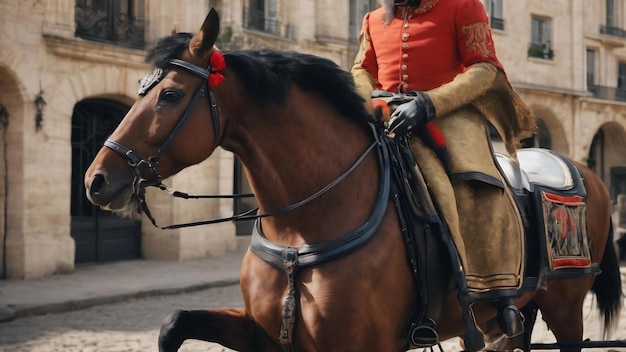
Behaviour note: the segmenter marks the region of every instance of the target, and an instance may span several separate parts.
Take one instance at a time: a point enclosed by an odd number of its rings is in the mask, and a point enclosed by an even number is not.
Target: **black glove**
[[[399,105],[392,114],[389,121],[389,130],[399,136],[405,135],[410,133],[417,128],[421,128],[436,117],[435,109],[431,100],[427,94],[423,92],[417,92],[415,99],[406,103]]]

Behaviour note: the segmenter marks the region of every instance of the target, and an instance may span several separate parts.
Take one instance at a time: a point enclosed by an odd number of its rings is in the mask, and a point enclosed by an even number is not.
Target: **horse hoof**
[[[160,331],[158,340],[159,352],[174,352],[178,351],[184,340],[178,332],[177,325],[179,325],[179,321],[185,317],[188,312],[183,310],[177,310],[165,318],[162,323]]]

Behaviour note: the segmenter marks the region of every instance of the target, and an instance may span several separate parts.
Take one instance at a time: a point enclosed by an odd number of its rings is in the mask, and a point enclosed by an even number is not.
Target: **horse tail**
[[[597,306],[601,313],[604,319],[604,338],[615,328],[622,306],[622,300],[623,296],[621,282],[621,275],[619,267],[619,263],[616,252],[613,246],[613,223],[609,219],[610,223],[609,232],[600,266],[601,272],[594,280],[591,290],[596,296]]]

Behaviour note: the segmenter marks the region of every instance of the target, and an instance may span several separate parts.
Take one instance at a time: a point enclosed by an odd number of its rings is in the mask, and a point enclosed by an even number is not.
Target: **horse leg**
[[[585,297],[591,286],[591,282],[592,278],[579,278],[577,279],[559,280],[549,281],[547,291],[542,291],[538,292],[536,299],[545,322],[556,338],[557,342],[578,342],[582,341],[583,333],[583,327],[582,310]],[[581,348],[573,349],[561,349],[562,352],[578,352]]]
[[[240,351],[278,351],[279,347],[273,342],[262,328],[242,309],[221,309],[217,310],[195,310],[191,311],[181,310],[176,311],[163,320],[158,341],[159,352],[176,352],[185,340],[194,339],[218,343],[228,348]]]
[[[520,339],[516,343],[516,345],[521,347],[525,351],[531,351],[531,346],[532,332],[535,324],[539,307],[537,305],[534,301],[531,301],[520,310],[524,318],[524,333],[515,339]]]

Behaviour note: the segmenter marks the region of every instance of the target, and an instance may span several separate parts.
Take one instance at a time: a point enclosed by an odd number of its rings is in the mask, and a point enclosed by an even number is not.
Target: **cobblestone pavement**
[[[228,286],[183,294],[155,297],[107,305],[98,306],[78,311],[22,318],[8,323],[0,324],[0,352],[142,352],[157,351],[156,343],[160,324],[163,318],[176,309],[196,309],[241,306],[241,296],[238,286]],[[594,302],[588,297],[584,313],[585,321],[585,338],[600,339],[600,325],[596,310],[591,308]],[[180,352],[225,352],[230,350],[217,345],[198,341],[186,341]],[[554,339],[539,317],[534,332],[534,342],[553,342]],[[626,308],[620,318],[620,324],[612,338],[626,341]],[[442,347],[446,351],[461,351],[457,339],[443,341]],[[588,351],[607,351],[608,349],[589,349]],[[626,351],[626,349],[612,349],[616,351]]]
[[[157,339],[162,319],[177,309],[196,309],[243,306],[239,287],[235,285],[176,295],[155,297],[107,305],[103,305],[73,312],[21,318],[11,322],[0,324],[0,352],[146,352],[157,351]],[[191,340],[184,343],[181,352],[221,352],[230,350],[214,344]]]

